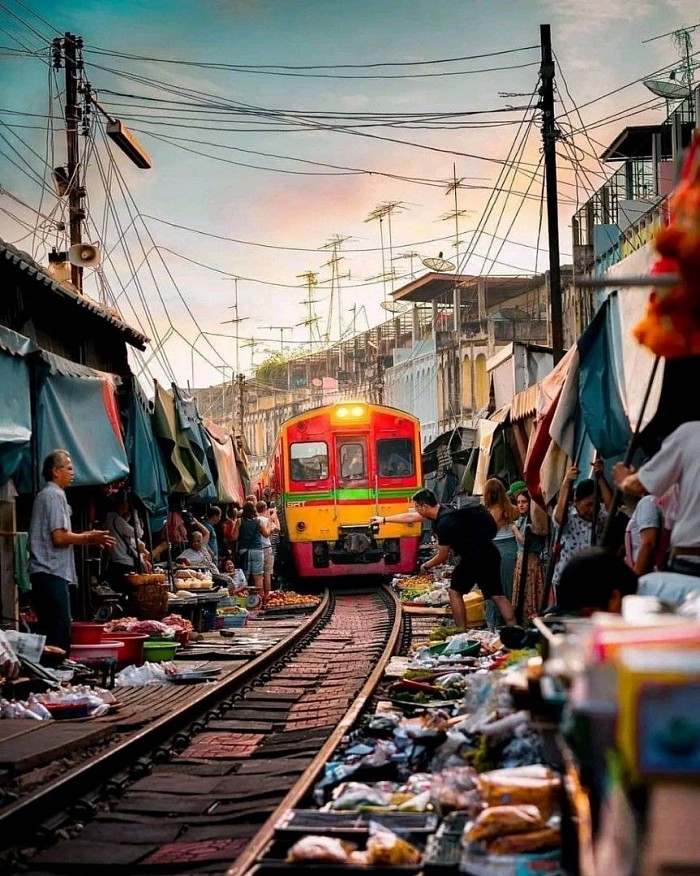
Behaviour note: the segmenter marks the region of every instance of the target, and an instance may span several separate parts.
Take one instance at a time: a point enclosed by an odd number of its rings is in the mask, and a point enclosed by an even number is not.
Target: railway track
[[[336,745],[361,713],[398,641],[402,624],[397,599],[387,588],[328,594],[314,617],[313,629],[304,627],[279,646],[284,650],[245,665],[240,674],[184,712],[167,716],[158,727],[151,727],[71,774],[0,811],[0,846],[6,846],[0,861],[1,871],[34,874],[94,872],[99,868],[115,874],[210,873],[243,872],[267,841],[266,830],[279,812],[301,800]]]

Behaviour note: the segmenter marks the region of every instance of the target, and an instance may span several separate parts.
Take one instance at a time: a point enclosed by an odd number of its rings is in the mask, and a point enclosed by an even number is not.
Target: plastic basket
[[[162,620],[168,612],[168,588],[166,583],[150,583],[134,586],[130,599],[134,614],[141,620]]]
[[[241,628],[245,626],[247,622],[247,615],[225,615],[217,618],[217,623],[219,620],[223,621],[222,628]]]

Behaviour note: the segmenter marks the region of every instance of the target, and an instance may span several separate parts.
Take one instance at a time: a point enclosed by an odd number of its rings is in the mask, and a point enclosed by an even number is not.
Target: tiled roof
[[[69,301],[79,307],[83,307],[99,318],[107,322],[124,335],[126,342],[139,349],[143,350],[149,341],[147,337],[126,324],[123,320],[112,311],[94,300],[79,293],[73,289],[54,280],[41,265],[34,260],[29,254],[0,239],[0,258],[6,259],[36,281],[49,288],[51,292]]]

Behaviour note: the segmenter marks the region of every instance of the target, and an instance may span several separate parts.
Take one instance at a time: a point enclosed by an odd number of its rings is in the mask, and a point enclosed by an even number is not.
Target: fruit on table
[[[319,604],[321,600],[318,596],[300,594],[294,591],[283,591],[277,590],[270,593],[264,600],[265,607],[270,608],[288,607],[311,606],[315,606]]]

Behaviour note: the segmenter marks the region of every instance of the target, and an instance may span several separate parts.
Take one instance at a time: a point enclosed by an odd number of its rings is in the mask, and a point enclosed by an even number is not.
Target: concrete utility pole
[[[244,436],[245,406],[245,385],[246,383],[244,374],[239,372],[236,376],[236,381],[238,389],[238,402],[239,416],[240,432],[241,436]]]
[[[556,141],[560,137],[555,124],[554,103],[554,65],[552,51],[550,25],[544,23],[540,26],[541,46],[541,63],[540,72],[541,82],[539,107],[542,111],[542,134],[544,158],[548,224],[550,304],[553,359],[555,364],[559,362],[563,356],[563,321],[558,216],[556,152]]]
[[[82,223],[85,217],[83,202],[84,192],[80,184],[79,173],[79,148],[78,129],[80,114],[78,103],[78,72],[79,66],[78,53],[82,48],[82,40],[66,31],[63,42],[65,69],[65,84],[66,92],[65,115],[66,128],[69,213],[70,246],[82,243]],[[82,293],[83,281],[83,268],[77,265],[71,264],[71,281],[78,291]]]

